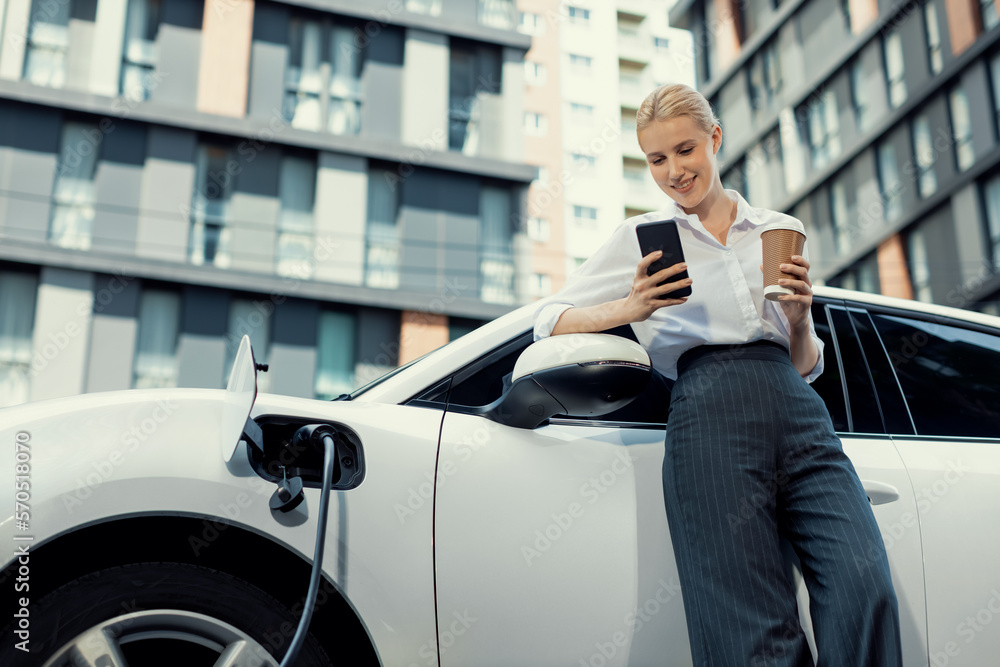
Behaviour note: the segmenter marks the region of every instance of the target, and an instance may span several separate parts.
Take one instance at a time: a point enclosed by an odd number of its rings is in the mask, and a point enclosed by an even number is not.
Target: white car
[[[683,606],[664,510],[661,470],[669,384],[650,372],[644,350],[629,340],[593,334],[557,337],[531,347],[531,317],[536,304],[506,315],[333,403],[255,393],[252,355],[243,347],[226,390],[138,390],[84,395],[0,410],[0,482],[6,490],[0,516],[6,628],[0,648],[1,665],[274,665],[287,652],[305,601],[317,535],[326,442],[335,462],[316,610],[297,665],[518,666],[691,665]],[[887,551],[899,604],[905,666],[997,665],[1000,644],[1000,317],[827,288],[817,288],[814,310],[817,332],[826,340],[826,372],[812,386],[821,394],[871,500]],[[750,497],[747,507],[733,507],[732,522],[754,508]],[[808,610],[807,594],[798,574],[800,609]],[[869,553],[856,553],[854,567],[867,567]]]

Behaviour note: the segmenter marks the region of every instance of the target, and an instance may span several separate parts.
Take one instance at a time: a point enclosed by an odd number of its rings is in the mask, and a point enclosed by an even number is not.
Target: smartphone
[[[662,256],[651,264],[648,269],[648,275],[652,275],[663,269],[685,261],[676,222],[673,219],[662,221],[646,222],[636,225],[636,231],[642,256],[658,250],[662,251]],[[672,292],[657,297],[663,299],[668,299],[684,297],[692,295],[692,287],[688,285]],[[683,280],[689,277],[686,270],[658,284],[660,285]]]

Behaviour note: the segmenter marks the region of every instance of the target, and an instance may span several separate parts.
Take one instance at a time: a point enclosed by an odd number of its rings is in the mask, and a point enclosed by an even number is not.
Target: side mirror
[[[567,334],[548,337],[532,344],[521,353],[514,367],[511,385],[497,401],[483,407],[480,414],[499,423],[521,428],[533,429],[554,415],[588,416],[606,414],[627,405],[644,390],[652,374],[648,353],[638,343],[618,336],[606,334]]]

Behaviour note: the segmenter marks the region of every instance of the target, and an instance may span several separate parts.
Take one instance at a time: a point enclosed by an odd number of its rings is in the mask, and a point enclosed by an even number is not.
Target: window
[[[550,238],[550,224],[548,220],[540,217],[529,217],[527,220],[527,232],[528,236],[532,241],[542,243],[548,242]]]
[[[513,232],[511,222],[511,191],[499,187],[483,186],[480,198],[480,222],[481,226],[480,267],[481,285],[480,298],[484,301],[491,303],[513,304],[515,300],[514,283],[515,269],[513,247]]]
[[[851,223],[845,185],[842,178],[838,177],[832,184],[830,190],[830,213],[837,252],[843,256],[851,252],[853,244],[854,227]]]
[[[318,336],[317,365],[314,391],[316,399],[329,400],[351,391],[355,386],[355,365],[357,342],[357,317],[352,313],[329,310],[322,310],[318,322]]]
[[[543,64],[525,60],[525,78],[528,85],[540,86],[545,84],[546,80],[546,70]]]
[[[281,160],[279,185],[281,206],[279,215],[276,257],[276,270],[279,275],[296,277],[302,279],[311,277],[313,270],[314,226],[314,211],[317,168],[314,160],[301,157],[285,155]]]
[[[989,240],[989,251],[994,272],[1000,272],[1000,174],[992,176],[984,185],[983,190],[984,207],[986,214],[987,232]]]
[[[453,42],[451,47],[449,71],[449,148],[470,155],[478,155],[480,132],[480,107],[482,95],[495,95],[500,93],[501,72],[499,51],[495,48]]]
[[[515,6],[513,0],[479,0],[478,9],[478,20],[480,24],[491,27],[503,30],[514,30],[516,25],[517,11]]]
[[[552,293],[551,284],[551,278],[548,274],[532,273],[529,291],[531,296],[542,298],[548,296]]]
[[[592,66],[592,57],[576,54],[569,54],[569,62],[571,69],[578,73],[589,73]]]
[[[893,221],[902,213],[901,198],[903,187],[899,174],[898,166],[895,148],[891,142],[887,141],[878,146],[877,153],[877,161],[881,200],[883,205],[883,213],[885,221]]]
[[[831,90],[826,90],[818,95],[808,107],[809,136],[812,162],[814,169],[820,169],[824,167],[840,154],[839,124],[835,93]]]
[[[907,92],[904,74],[904,59],[901,38],[898,27],[887,33],[883,41],[883,46],[889,101],[892,108],[898,108],[907,99]]]
[[[996,54],[990,59],[989,68],[991,80],[991,90],[992,96],[995,131],[1000,135],[1000,54]]]
[[[135,359],[133,370],[133,388],[165,388],[177,386],[177,348],[179,329],[181,298],[177,292],[155,289],[144,289],[140,295],[138,325]]]
[[[0,408],[28,402],[30,395],[30,369],[33,351],[32,343],[37,295],[38,277],[33,274],[17,272],[0,271]]]
[[[396,289],[399,285],[400,246],[398,220],[398,188],[393,185],[395,176],[392,172],[382,169],[373,169],[369,174],[368,189],[365,264],[365,284],[370,287]]]
[[[959,171],[964,171],[971,167],[975,160],[968,100],[962,87],[958,86],[949,92],[949,105],[955,149],[956,163]]]
[[[545,20],[541,15],[530,12],[521,12],[518,29],[521,33],[537,36],[542,36],[545,32]]]
[[[570,111],[575,116],[582,119],[588,119],[592,117],[595,111],[594,106],[587,104],[574,102],[570,102]]]
[[[865,80],[861,60],[854,60],[850,67],[850,85],[853,109],[857,129],[859,133],[864,133],[872,127],[874,119],[869,99],[865,89]]]
[[[654,37],[654,48],[662,53],[668,53],[670,48],[670,43],[669,39],[660,37]]]
[[[850,0],[840,0],[839,5],[840,12],[843,20],[846,34],[850,34],[852,29],[852,19],[850,11]]]
[[[997,25],[1000,21],[995,3],[995,0],[979,0],[979,4],[980,14],[984,31],[990,30]]]
[[[959,437],[984,437],[995,438],[1000,431],[1000,339],[993,335],[949,325],[938,321],[927,322],[909,318],[872,313],[872,319],[885,347],[909,407],[917,434]]]
[[[45,0],[34,0],[31,9],[31,16],[25,49],[24,79],[36,85],[57,88],[62,88],[65,84],[66,64],[69,41],[69,27],[71,2],[49,2]]]
[[[911,127],[914,153],[917,166],[918,189],[921,197],[926,199],[936,191],[937,182],[934,167],[934,151],[929,123],[927,115],[922,113],[915,117]]]
[[[571,23],[585,24],[589,22],[590,18],[590,10],[575,6],[567,6],[567,15]]]
[[[930,281],[930,274],[926,240],[923,232],[919,229],[914,229],[907,238],[907,261],[912,286],[915,299],[925,302],[932,302],[932,295]]]
[[[191,209],[191,229],[189,255],[192,263],[213,265],[220,268],[227,268],[230,264],[231,231],[228,225],[229,206],[236,178],[231,168],[232,162],[229,150],[219,146],[200,144],[196,156],[196,177]]]
[[[49,241],[62,247],[86,250],[91,247],[93,221],[95,214],[94,204],[96,199],[95,178],[102,133],[94,126],[71,122],[67,122],[63,127],[60,157],[54,185],[52,215],[49,232]]]
[[[880,293],[880,285],[877,262],[875,256],[869,255],[835,278],[828,281],[831,286],[875,294]]]
[[[775,108],[783,84],[780,66],[780,60],[775,42],[771,42],[762,48],[751,64],[747,69],[748,90],[752,108],[758,110]]]
[[[406,10],[411,12],[436,16],[440,15],[441,11],[441,0],[406,0]]]
[[[597,210],[595,207],[575,205],[573,207],[573,218],[578,224],[590,225],[597,221]]]
[[[226,361],[223,368],[222,386],[225,386],[243,336],[247,335],[250,339],[255,361],[259,363],[267,363],[270,351],[269,346],[271,338],[271,315],[274,311],[271,303],[248,299],[235,299],[230,303],[225,344]],[[257,376],[258,391],[266,393],[269,389],[271,375],[260,372]]]
[[[533,136],[544,136],[547,132],[547,122],[546,118],[543,114],[532,112],[525,112],[524,117],[524,129],[527,134]]]
[[[571,153],[571,160],[574,167],[579,170],[585,170],[595,166],[596,160],[595,156],[581,153]]]
[[[126,21],[120,87],[120,92],[128,100],[141,101],[147,99],[154,84],[153,74],[156,67],[156,40],[160,15],[160,0],[129,0]]]
[[[286,120],[295,128],[317,131],[326,131],[336,134],[357,134],[360,129],[361,86],[360,79],[364,51],[356,41],[351,25],[334,24],[328,19],[308,19],[296,17],[289,22],[289,57],[285,81],[284,115]]]
[[[934,2],[927,2],[924,6],[925,32],[927,43],[928,59],[930,70],[933,74],[938,74],[943,70],[942,47],[940,29],[936,7]]]

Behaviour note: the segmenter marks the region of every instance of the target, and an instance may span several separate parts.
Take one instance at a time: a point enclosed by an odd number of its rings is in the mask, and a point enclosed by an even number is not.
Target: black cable
[[[332,479],[335,460],[335,445],[332,436],[325,433],[322,438],[325,450],[323,480],[321,491],[316,542],[310,580],[304,609],[296,632],[285,656],[281,662],[279,667],[289,667],[293,664],[304,641],[312,616],[318,593],[318,588],[322,567],[329,502],[329,496],[333,481]]]

